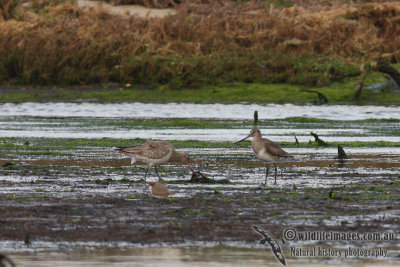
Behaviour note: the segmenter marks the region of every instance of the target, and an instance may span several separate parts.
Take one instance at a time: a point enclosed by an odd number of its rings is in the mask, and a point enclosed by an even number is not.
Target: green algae
[[[202,103],[241,103],[245,102],[250,103],[290,103],[301,104],[317,102],[318,98],[315,94],[308,93],[302,90],[310,88],[302,85],[284,84],[273,84],[251,83],[236,82],[223,85],[208,85],[193,89],[183,89],[176,90],[168,89],[162,86],[150,89],[136,88],[120,86],[113,89],[101,86],[82,90],[64,88],[62,89],[33,89],[19,90],[21,89],[8,90],[0,95],[0,102],[4,103],[9,102],[25,102],[29,101],[40,102],[46,102],[50,101],[63,102],[87,101],[92,102],[147,102],[158,103],[179,102]],[[355,88],[359,78],[353,77],[339,83],[334,83],[330,86],[311,88],[326,96],[330,103],[353,103],[354,88]],[[370,90],[364,90],[360,98],[357,103],[400,103],[400,94],[396,94],[388,92],[374,92]],[[371,79],[370,83],[374,83]]]

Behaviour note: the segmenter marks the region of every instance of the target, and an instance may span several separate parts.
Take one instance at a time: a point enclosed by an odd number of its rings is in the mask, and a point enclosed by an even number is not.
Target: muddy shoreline
[[[0,195],[0,208],[1,220],[0,235],[3,240],[19,240],[23,243],[29,235],[28,243],[34,245],[35,241],[62,242],[82,241],[105,242],[127,242],[140,245],[159,244],[171,244],[203,242],[242,242],[252,244],[259,237],[250,229],[253,224],[262,225],[279,236],[284,229],[294,227],[299,230],[313,231],[372,232],[399,231],[399,221],[400,187],[396,178],[389,174],[374,178],[374,174],[367,175],[346,173],[346,179],[359,180],[356,184],[326,188],[317,188],[290,186],[290,179],[297,177],[301,178],[302,174],[286,168],[282,177],[278,178],[278,186],[274,186],[271,179],[267,187],[250,181],[248,185],[237,181],[230,185],[220,184],[209,186],[188,183],[189,175],[176,166],[163,169],[166,179],[165,184],[177,194],[167,199],[156,199],[151,196],[147,184],[139,178],[144,172],[144,166],[130,169],[126,167],[115,168],[110,172],[109,168],[91,166],[83,167],[76,166],[68,167],[24,165],[13,168],[4,167],[0,169],[0,176],[5,177],[0,183],[3,189]],[[253,175],[263,177],[263,167],[251,167]],[[323,182],[319,174],[310,172],[305,174]],[[397,241],[385,242],[385,245],[396,245]],[[131,180],[130,171],[136,179]],[[67,177],[77,177],[69,181]],[[331,191],[335,192],[335,197],[331,196]],[[19,177],[14,179],[7,179],[7,177]],[[178,177],[172,181],[171,177]]]
[[[278,164],[277,185],[273,184],[273,175],[269,179],[266,187],[262,185],[265,178],[265,164],[255,159],[248,141],[235,146],[232,141],[243,137],[253,125],[251,120],[154,118],[116,118],[82,116],[52,117],[7,113],[0,117],[0,250],[22,262],[42,254],[49,259],[56,253],[78,255],[78,262],[82,263],[80,256],[93,250],[96,260],[106,249],[114,249],[112,257],[128,253],[145,256],[154,247],[161,249],[179,247],[174,253],[201,259],[210,255],[209,247],[223,247],[217,262],[223,262],[223,257],[235,250],[245,248],[242,260],[249,260],[248,253],[255,253],[262,264],[277,261],[269,248],[258,255],[260,235],[251,230],[252,225],[261,226],[279,240],[284,238],[284,230],[290,228],[300,232],[378,233],[395,235],[392,239],[363,241],[357,240],[290,240],[282,249],[292,263],[335,263],[335,258],[303,258],[290,255],[290,246],[305,248],[312,246],[340,248],[364,248],[389,250],[389,255],[377,259],[366,258],[369,262],[390,264],[399,260],[400,202],[400,166],[398,142],[384,142],[383,137],[395,141],[398,136],[398,120],[394,119],[337,120],[308,118],[262,119],[264,113],[260,113],[259,127],[265,135],[281,144],[296,159]],[[118,133],[138,134],[144,131],[152,133],[165,131],[163,139],[170,141],[177,149],[190,154],[194,168],[217,182],[212,184],[189,183],[191,173],[186,167],[172,164],[158,168],[165,185],[176,194],[166,199],[156,199],[151,196],[148,184],[143,181],[146,165],[139,163],[132,165],[129,157],[114,151],[113,147],[139,144],[146,140],[114,137]],[[319,146],[311,141],[310,129],[328,142],[328,146]],[[201,141],[198,131],[205,131],[206,135],[223,136],[222,141]],[[337,160],[337,143],[342,144],[349,158],[342,162]],[[363,264],[364,258],[339,259],[348,264]],[[78,134],[98,133],[100,138],[75,138]],[[30,136],[6,137],[11,133],[29,132]],[[158,180],[152,169],[146,182]],[[207,256],[186,251],[191,248],[206,252]],[[350,136],[366,142],[343,142]],[[59,138],[45,137],[42,133],[54,133]],[[294,144],[293,131],[301,143]],[[114,138],[106,137],[112,131]]]

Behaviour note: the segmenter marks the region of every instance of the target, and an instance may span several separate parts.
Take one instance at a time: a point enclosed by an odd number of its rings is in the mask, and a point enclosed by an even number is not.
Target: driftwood
[[[311,135],[314,136],[315,140],[318,144],[320,146],[327,146],[328,144],[328,143],[320,139],[318,135],[312,132],[311,131]]]
[[[298,146],[299,142],[294,132],[293,135],[295,139],[295,142]]]
[[[338,167],[340,168],[344,167],[345,163],[345,159],[349,158],[348,157],[345,152],[342,146],[340,145],[338,145],[338,158],[337,156],[338,163]]]
[[[216,180],[208,177],[202,173],[198,171],[197,172],[193,172],[191,178],[188,182],[191,183],[210,184],[229,184],[231,183],[228,179]]]
[[[378,62],[375,68],[377,71],[390,75],[397,84],[400,85],[400,72],[399,72],[387,62],[383,61],[379,62]]]
[[[357,101],[359,98],[359,97],[361,94],[365,79],[368,74],[370,70],[371,69],[369,65],[366,68],[364,65],[362,66],[363,72],[360,80],[356,86],[354,95],[353,96],[353,101]]]
[[[301,90],[301,91],[310,93],[314,93],[318,95],[318,99],[317,104],[327,104],[329,102],[327,98],[321,93],[317,91],[313,90]]]
[[[343,159],[348,158],[348,157],[345,152],[342,146],[340,145],[338,145],[338,157],[339,159]]]
[[[398,71],[393,67],[386,61],[379,61],[379,62],[369,65],[371,64],[363,65],[362,67],[362,71],[363,73],[360,80],[357,85],[355,89],[355,92],[353,96],[353,100],[358,100],[361,94],[365,79],[371,70],[377,71],[391,76],[392,79],[399,85],[400,85],[400,72]]]

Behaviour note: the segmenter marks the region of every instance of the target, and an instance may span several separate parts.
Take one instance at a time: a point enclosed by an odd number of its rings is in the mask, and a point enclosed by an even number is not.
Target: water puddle
[[[254,111],[257,110],[259,115],[259,119],[279,119],[291,117],[295,117],[318,118],[336,120],[360,120],[372,118],[379,119],[400,118],[400,106],[377,106],[333,105],[318,106],[312,105],[302,105],[302,106],[290,104],[281,105],[273,104],[264,105],[250,104],[201,104],[179,103],[158,104],[146,103],[126,103],[112,104],[90,103],[23,103],[19,104],[7,103],[0,105],[0,116],[62,117],[122,118],[180,118],[203,119],[231,119],[235,120],[252,119]]]
[[[130,248],[90,248],[91,244],[85,244],[85,248],[68,250],[68,244],[62,245],[57,252],[15,253],[8,254],[13,259],[18,266],[44,267],[49,266],[134,266],[183,266],[187,267],[214,266],[218,267],[227,266],[282,266],[277,260],[268,247],[262,248],[255,248],[237,247],[239,244],[235,244],[236,248],[227,246],[204,244],[200,247],[194,246],[168,247],[170,246],[156,247]],[[326,266],[326,264],[333,266],[398,266],[398,262],[393,256],[393,251],[389,249],[389,256],[385,258],[357,258],[351,257],[347,258],[329,257],[306,257],[292,256],[289,248],[282,251],[286,256],[287,266]],[[320,246],[321,248],[335,250],[339,250],[339,248],[326,247]]]
[[[75,138],[87,138],[91,139],[108,138],[113,138],[128,139],[137,138],[148,139],[150,135],[152,139],[159,140],[188,140],[211,141],[229,141],[233,142],[239,140],[248,135],[250,129],[145,129],[138,129],[126,130],[118,128],[103,130],[93,127],[89,129],[82,128],[78,129],[64,128],[28,127],[30,129],[24,128],[0,129],[0,137],[37,138],[71,138],[72,135]],[[360,136],[363,130],[353,129],[355,130],[348,129],[344,130],[340,129],[335,130],[315,129],[306,129],[302,130],[294,129],[289,130],[285,129],[268,129],[260,127],[263,135],[276,142],[294,142],[293,132],[295,133],[299,142],[306,142],[315,140],[310,134],[313,131],[318,132],[319,136],[328,142],[349,142],[353,141],[368,142],[377,141],[400,142],[400,136]],[[277,135],[278,131],[281,134]]]
[[[250,231],[251,223],[269,225],[273,228],[294,227],[318,230],[332,229],[366,231],[399,231],[399,192],[400,148],[386,144],[370,146],[344,146],[349,159],[337,161],[337,147],[295,147],[293,132],[302,144],[315,140],[309,132],[316,132],[326,142],[378,141],[400,142],[397,121],[353,121],[362,119],[400,118],[400,106],[354,106],[236,105],[165,104],[25,103],[23,104],[0,104],[0,143],[3,148],[0,155],[0,176],[0,251],[6,252],[21,266],[280,266],[269,248],[259,248]],[[123,139],[146,138],[166,140],[193,140],[193,148],[183,146],[179,150],[189,153],[195,168],[217,182],[213,184],[194,184],[189,182],[191,174],[186,167],[177,165],[162,165],[158,170],[164,182],[174,194],[163,200],[153,198],[148,184],[143,180],[147,166],[143,164],[131,165],[130,158],[113,150],[110,139],[103,144],[101,139],[106,137]],[[278,164],[277,184],[273,183],[273,167],[265,187],[265,164],[254,157],[250,144],[244,148],[213,142],[214,148],[195,147],[198,140],[205,141],[234,142],[248,135],[254,110],[258,110],[260,120],[272,119],[259,125],[262,133],[275,142],[294,142],[285,149],[296,158]],[[288,266],[320,266],[328,264],[342,266],[398,266],[398,247],[394,247],[390,257],[384,259],[360,258],[343,259],[331,258],[303,258],[288,256]],[[205,119],[192,127],[175,126],[172,118]],[[289,117],[319,118],[343,121],[335,122],[298,120],[272,121]],[[25,233],[30,233],[34,242],[28,249],[23,241]],[[146,182],[158,180],[152,167]],[[148,119],[154,119],[145,126],[135,119]],[[75,138],[100,139],[76,142]],[[369,246],[376,247],[379,243],[371,242]],[[206,119],[230,121],[205,121]],[[59,149],[58,142],[63,142]],[[393,242],[384,245],[392,246]]]
[[[343,122],[330,123],[300,122],[280,122],[278,126],[273,123],[262,123],[259,127],[263,135],[276,142],[294,142],[294,133],[300,143],[315,140],[309,133],[314,132],[328,142],[374,142],[378,141],[387,142],[400,142],[397,122],[351,122],[355,120],[387,118],[398,118],[400,114],[400,107],[390,106],[324,106],[268,105],[264,106],[239,104],[232,105],[212,104],[213,105],[172,103],[166,104],[153,104],[133,103],[129,104],[63,103],[34,103],[12,104],[8,103],[0,105],[0,137],[33,138],[87,138],[91,139],[110,138],[128,139],[135,138],[166,140],[180,140],[225,141],[232,142],[240,139],[247,135],[251,126],[242,127],[238,123],[232,125],[232,121],[219,122],[219,129],[204,127],[197,129],[182,126],[177,127],[170,123],[163,127],[151,126],[143,127],[138,120],[133,125],[131,119],[170,119],[177,118],[222,120],[227,119],[252,121],[254,110],[258,110],[260,120],[296,117],[344,120]]]

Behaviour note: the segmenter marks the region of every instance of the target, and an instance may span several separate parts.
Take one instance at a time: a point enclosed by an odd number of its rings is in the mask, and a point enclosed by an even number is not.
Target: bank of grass
[[[112,84],[106,84],[91,86],[83,90],[79,90],[70,87],[58,88],[37,89],[20,87],[3,91],[0,97],[0,103],[13,102],[17,103],[30,101],[41,102],[79,102],[83,101],[106,102],[149,102],[156,103],[179,102],[204,103],[293,103],[297,104],[318,103],[318,98],[316,94],[302,91],[309,88],[301,85],[285,84],[273,84],[251,83],[236,82],[223,85],[208,85],[193,89],[188,89],[172,90],[164,86],[159,86],[153,89],[147,88],[140,88],[127,84],[122,85]],[[324,94],[331,103],[385,104],[400,103],[400,94],[396,94],[389,92],[374,92],[371,90],[364,89],[358,101],[353,102],[354,89],[358,81],[358,77],[348,78],[341,82],[335,82],[330,86],[318,87],[312,89]],[[366,85],[385,79],[383,75],[378,75],[366,82]]]
[[[102,9],[80,9],[72,2],[48,1],[25,12],[15,13],[13,17],[0,22],[0,83],[8,85],[32,85],[36,86],[93,84],[114,82],[124,84],[143,85],[147,88],[157,88],[160,92],[105,92],[97,93],[99,98],[121,99],[126,93],[130,99],[136,98],[153,101],[156,95],[166,99],[178,95],[189,100],[189,90],[183,88],[201,89],[199,94],[206,98],[211,99],[209,86],[233,83],[289,84],[298,86],[317,87],[329,86],[348,77],[354,77],[360,74],[359,68],[362,63],[383,59],[395,63],[399,60],[400,25],[396,23],[400,15],[400,3],[359,3],[312,10],[289,5],[271,5],[258,1],[222,1],[188,2],[180,5],[177,14],[161,18],[146,18],[111,15]],[[275,98],[266,94],[260,97],[267,102],[280,98],[293,100],[293,89],[289,93],[279,86],[272,89]],[[233,89],[221,86],[228,91],[213,93],[215,97],[223,99],[230,97],[231,101],[238,101],[245,97]],[[19,94],[21,98],[27,99],[25,94]],[[300,96],[300,101],[310,97]],[[338,90],[338,98],[344,98]]]

